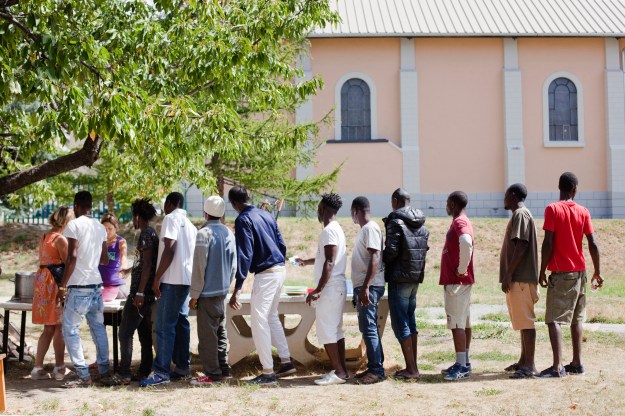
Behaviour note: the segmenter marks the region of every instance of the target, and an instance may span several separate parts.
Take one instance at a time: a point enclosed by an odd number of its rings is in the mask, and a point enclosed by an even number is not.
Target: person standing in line
[[[383,245],[382,233],[378,224],[371,219],[370,206],[369,200],[362,195],[353,200],[351,207],[352,220],[361,227],[355,241],[351,262],[352,282],[354,290],[354,302],[357,309],[359,328],[367,350],[367,370],[356,375],[355,378],[359,384],[373,384],[385,380],[384,363],[384,355],[378,325],[378,305],[385,292],[384,270],[381,256]]]
[[[152,307],[155,301],[152,286],[156,270],[159,239],[157,233],[149,223],[156,215],[156,210],[149,199],[137,199],[131,205],[133,226],[141,232],[135,250],[135,257],[131,273],[130,291],[122,312],[122,318],[119,330],[119,337],[121,357],[118,374],[101,380],[102,384],[111,386],[116,385],[128,385],[132,379],[140,381],[148,377],[151,371],[153,363],[152,320]],[[131,365],[133,349],[133,340],[135,332],[138,333],[141,349],[141,360],[139,368],[135,375],[131,377]]]
[[[104,323],[104,306],[101,292],[102,279],[97,266],[109,263],[105,228],[100,222],[91,217],[92,203],[92,195],[87,191],[79,191],[74,198],[74,213],[76,218],[69,222],[63,233],[68,242],[68,254],[64,274],[59,289],[59,299],[65,302],[62,324],[62,332],[70,358],[77,374],[77,379],[66,382],[63,387],[70,388],[92,386],[92,380],[84,357],[80,334],[81,321],[86,317],[95,347],[99,374],[104,377],[109,371],[108,339]]]
[[[472,371],[469,359],[469,350],[472,334],[470,318],[471,290],[474,283],[473,255],[474,237],[472,225],[465,211],[468,201],[466,193],[459,191],[454,191],[448,197],[446,207],[447,212],[453,219],[446,237],[441,259],[440,276],[439,284],[444,286],[444,296],[445,310],[447,317],[447,326],[452,332],[456,357],[456,362],[448,368],[441,371],[446,381],[453,381],[469,377]]]
[[[140,387],[152,386],[168,383],[172,380],[178,380],[190,377],[190,325],[188,317],[189,311],[188,303],[191,282],[192,266],[197,230],[187,217],[187,212],[183,209],[184,201],[183,195],[177,192],[172,192],[167,196],[164,207],[166,215],[163,221],[158,249],[158,264],[152,288],[157,299],[156,308],[157,351],[153,366],[153,372],[151,376],[139,382]],[[174,371],[169,372],[172,361],[175,366]]]
[[[349,376],[345,360],[345,342],[343,328],[343,310],[346,299],[346,282],[345,273],[347,260],[345,236],[341,227],[336,220],[337,213],[342,206],[341,196],[333,193],[323,195],[318,207],[318,220],[325,225],[319,237],[316,257],[304,260],[296,257],[296,262],[305,265],[314,265],[314,273],[316,288],[306,297],[306,303],[311,306],[316,300],[316,326],[318,341],[323,345],[334,369],[319,379],[315,380],[315,384],[324,386],[345,383]]]
[[[417,364],[417,353],[418,333],[415,316],[416,304],[416,296],[419,284],[423,282],[426,256],[428,249],[429,230],[424,226],[425,216],[421,211],[410,206],[410,195],[404,190],[399,188],[392,193],[391,204],[393,211],[384,220],[386,231],[386,242],[383,254],[383,259],[385,266],[385,279],[388,283],[388,300],[393,331],[400,344],[406,367],[396,372],[394,378],[405,380],[414,380],[420,377]]]
[[[535,324],[536,317],[534,307],[539,298],[538,287],[538,253],[536,231],[533,218],[531,213],[524,203],[527,195],[527,188],[522,184],[517,183],[510,186],[507,190],[504,197],[504,208],[513,212],[507,226],[500,254],[500,278],[501,288],[505,295],[511,322],[513,329],[521,332],[521,356],[517,362],[509,366],[504,370],[514,372],[510,378],[518,379],[532,377],[537,374],[534,361],[536,335]]]
[[[262,366],[262,373],[246,383],[261,385],[276,385],[277,378],[296,373],[296,369],[292,362],[283,327],[279,319],[278,308],[281,292],[285,278],[285,264],[286,246],[275,219],[269,212],[255,207],[250,202],[248,191],[242,186],[235,186],[229,190],[228,199],[238,215],[235,221],[235,237],[237,249],[237,267],[235,288],[229,302],[230,307],[236,310],[241,307],[239,300],[240,292],[248,273],[254,273],[255,277],[250,301],[252,337]],[[276,373],[273,367],[272,344],[277,348],[280,364]]]
[[[51,375],[43,369],[44,358],[52,341],[55,357],[55,365],[52,375],[57,380],[63,380],[69,371],[65,366],[64,361],[65,344],[62,333],[62,313],[63,309],[57,297],[58,289],[58,283],[53,275],[52,270],[58,275],[60,268],[66,263],[68,246],[68,241],[62,234],[66,226],[74,217],[72,209],[65,206],[60,206],[49,216],[49,222],[53,228],[42,236],[39,246],[39,268],[35,276],[34,292],[32,310],[32,324],[44,324],[44,329],[38,341],[34,367],[31,373],[31,380],[49,379]]]
[[[190,308],[197,311],[197,329],[199,344],[198,349],[204,372],[204,376],[193,379],[190,384],[196,386],[206,386],[221,382],[230,377],[230,371],[227,352],[228,345],[226,329],[225,311],[226,297],[229,291],[230,285],[236,274],[236,243],[234,235],[230,229],[219,221],[225,215],[225,202],[220,196],[211,196],[204,202],[204,215],[206,222],[197,234],[193,263]]]
[[[581,361],[581,353],[583,337],[583,322],[585,318],[586,294],[586,264],[583,252],[582,241],[585,234],[594,269],[591,283],[595,289],[602,287],[604,280],[600,273],[600,256],[599,249],[594,237],[590,213],[586,208],[574,202],[577,191],[578,180],[575,174],[566,171],[559,178],[560,201],[548,204],[545,210],[543,227],[545,234],[541,251],[541,265],[539,277],[540,286],[547,288],[545,322],[548,327],[553,356],[553,365],[540,373],[540,377],[562,377],[568,374],[583,374],[585,371]],[[572,362],[562,367],[562,340],[561,325],[570,325],[573,354]],[[551,273],[548,279],[546,275],[547,268]]]

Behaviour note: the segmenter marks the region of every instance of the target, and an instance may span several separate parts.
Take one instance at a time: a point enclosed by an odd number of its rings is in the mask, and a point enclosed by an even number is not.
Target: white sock
[[[281,362],[281,364],[283,364],[290,363],[291,361],[290,357],[286,357],[288,358],[280,358]]]
[[[466,367],[466,352],[456,352],[456,362],[460,364],[461,366]]]
[[[273,369],[263,369],[262,372],[265,375],[272,375],[274,373]]]
[[[469,348],[466,348],[465,355],[466,353],[466,364],[468,365],[470,363],[469,354]]]
[[[34,367],[32,371],[32,372],[36,372],[40,370],[44,370],[43,369],[42,367]]]

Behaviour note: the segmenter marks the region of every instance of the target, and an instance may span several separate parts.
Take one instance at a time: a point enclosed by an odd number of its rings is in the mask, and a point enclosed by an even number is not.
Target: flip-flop
[[[511,379],[515,379],[534,378],[535,374],[530,371],[526,369],[521,368],[517,370],[510,376]]]
[[[509,372],[515,372],[519,370],[520,368],[518,364],[519,363],[514,363],[505,368],[504,371]]]

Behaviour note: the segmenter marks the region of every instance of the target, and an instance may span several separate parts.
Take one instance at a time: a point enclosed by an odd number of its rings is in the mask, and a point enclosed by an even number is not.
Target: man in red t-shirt
[[[583,374],[584,369],[581,363],[582,331],[582,324],[585,317],[586,267],[582,244],[583,235],[586,235],[588,245],[594,268],[594,272],[591,282],[594,289],[602,286],[603,280],[600,274],[600,256],[598,247],[594,239],[590,213],[586,208],[574,202],[578,183],[577,177],[572,172],[565,172],[559,178],[560,201],[547,205],[545,211],[543,228],[545,233],[541,254],[541,266],[539,280],[541,286],[548,287],[547,292],[545,322],[548,326],[553,353],[553,365],[540,373],[541,377],[562,377],[567,374]],[[573,358],[570,364],[562,366],[562,340],[561,325],[570,325],[573,350]],[[546,276],[546,268],[551,272],[548,280]]]
[[[472,226],[465,212],[468,201],[467,195],[461,191],[455,191],[448,196],[446,209],[448,214],[454,217],[447,233],[441,260],[439,284],[444,286],[444,293],[445,309],[447,317],[447,326],[452,332],[456,354],[456,362],[449,368],[442,370],[445,380],[451,381],[469,377],[471,373],[471,368],[469,358],[469,349],[472,333],[471,329],[470,316],[471,289],[474,282],[473,263],[473,231]]]

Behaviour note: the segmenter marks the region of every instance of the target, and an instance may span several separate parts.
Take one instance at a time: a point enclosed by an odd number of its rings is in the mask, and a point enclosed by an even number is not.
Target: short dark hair
[[[410,202],[411,198],[409,193],[402,188],[398,188],[392,193],[392,198],[397,200],[398,202],[402,204],[406,204],[406,202]]]
[[[87,209],[91,209],[92,207],[93,200],[92,195],[89,191],[80,191],[75,194],[74,199],[74,205],[83,208]]]
[[[137,199],[131,204],[132,216],[137,215],[142,218],[147,222],[154,218],[156,215],[156,211],[150,199]]]
[[[575,174],[571,172],[564,172],[559,179],[559,183],[558,187],[560,191],[567,192],[571,192],[576,188],[578,184],[578,180]]]
[[[453,191],[448,197],[448,199],[454,202],[460,209],[464,209],[467,206],[468,202],[468,198],[466,193],[462,191]]]
[[[180,208],[184,205],[184,197],[181,193],[177,192],[172,192],[167,196],[165,201],[166,203],[168,202],[175,206],[175,207]]]
[[[527,189],[525,185],[520,183],[516,183],[514,184],[509,186],[506,192],[509,193],[514,194],[520,201],[524,201],[526,199],[527,195]]]
[[[326,193],[322,195],[322,199],[321,202],[326,206],[332,209],[337,212],[342,206],[342,202],[341,198],[338,194],[334,193]]]
[[[244,186],[238,185],[230,189],[228,194],[228,198],[231,203],[234,202],[242,203],[244,204],[249,202],[249,194],[247,190]]]
[[[366,212],[370,211],[370,203],[368,199],[366,197],[362,196],[357,196],[353,201],[351,207],[351,209],[355,209],[360,210]]]

